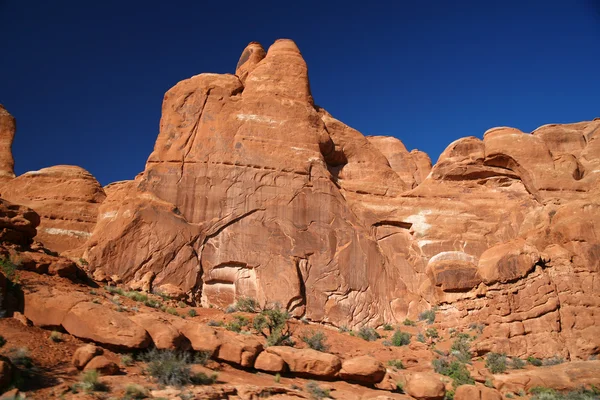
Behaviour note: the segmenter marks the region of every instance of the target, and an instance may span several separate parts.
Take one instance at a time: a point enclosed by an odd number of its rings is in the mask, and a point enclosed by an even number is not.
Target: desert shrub
[[[281,377],[282,376],[278,373],[276,373],[274,377],[274,382],[276,383],[280,383]]]
[[[172,307],[166,307],[164,311],[169,314],[176,316],[178,316],[179,315],[176,309]]]
[[[338,328],[338,332],[343,333],[347,333],[351,331],[347,326],[343,325]]]
[[[530,390],[530,394],[532,394],[531,400],[597,400],[600,396],[600,390],[594,387],[590,389],[582,388],[575,390],[564,392],[560,392],[553,389],[541,387],[535,387]]]
[[[396,387],[395,392],[397,393],[404,394],[404,384],[401,382],[396,382]]]
[[[137,302],[145,302],[149,299],[148,298],[147,294],[135,291],[130,291],[125,293],[125,296]]]
[[[439,334],[436,328],[428,328],[425,333],[426,336],[433,339],[438,338],[439,338]]]
[[[0,348],[2,348],[6,343],[7,342],[5,338],[1,335],[0,336]]]
[[[469,329],[471,330],[475,330],[479,333],[481,334],[483,331],[486,325],[477,323],[473,323],[469,325]]]
[[[302,333],[301,340],[307,344],[310,348],[319,351],[324,352],[328,351],[329,347],[326,343],[327,336],[321,331],[309,331]]]
[[[286,345],[293,345],[293,341],[291,339],[291,334],[288,323],[290,316],[286,309],[281,309],[278,305],[272,308],[263,310],[260,314],[255,317],[253,321],[253,328],[267,339],[267,346]]]
[[[403,325],[408,326],[416,326],[416,322],[411,320],[407,318],[403,321]]]
[[[99,373],[95,370],[91,370],[81,373],[80,381],[72,386],[72,390],[76,393],[82,391],[87,392],[106,391],[108,390],[107,386],[99,381]]]
[[[26,368],[31,368],[33,365],[33,361],[30,356],[28,348],[24,347],[18,348],[13,348],[9,350],[8,356],[11,361],[14,365]]]
[[[178,305],[179,308],[187,308],[187,304],[182,301],[179,301],[177,305]]]
[[[449,390],[445,392],[444,400],[454,400],[455,392],[454,390]]]
[[[470,343],[472,338],[467,334],[460,333],[454,341],[451,347],[451,351],[452,355],[456,357],[458,361],[465,363],[469,363],[471,359],[472,355],[470,351]]]
[[[464,363],[455,360],[451,362],[444,358],[441,358],[433,360],[432,365],[435,372],[449,377],[453,380],[453,385],[455,388],[462,385],[469,384],[474,384],[474,381]]]
[[[559,356],[554,356],[543,361],[543,365],[548,366],[561,364],[565,362],[564,358],[563,358]]]
[[[132,355],[130,354],[122,354],[120,358],[120,363],[124,366],[130,366],[134,364],[134,359]]]
[[[505,372],[507,368],[507,359],[505,354],[493,353],[489,353],[486,358],[485,366],[492,374],[496,374]]]
[[[321,399],[328,397],[329,397],[330,391],[331,390],[321,388],[317,383],[313,381],[309,381],[306,385],[306,391],[310,394],[311,398],[316,400]]]
[[[528,357],[527,358],[527,362],[534,366],[538,366],[538,367],[543,365],[543,363],[541,359],[533,357],[534,356],[530,356]]]
[[[157,309],[161,307],[161,302],[153,299],[148,298],[150,299],[148,299],[144,301],[144,305],[145,305],[152,308],[157,308]]]
[[[7,279],[9,281],[13,283],[18,283],[19,277],[18,270],[18,266],[14,263],[13,263],[11,259],[5,258],[0,258],[0,272],[2,272]]]
[[[147,389],[140,385],[134,384],[128,384],[125,389],[125,399],[143,399],[148,398],[150,394],[148,390],[149,389]]]
[[[211,374],[210,376],[202,372],[197,373],[193,374],[190,377],[190,382],[195,385],[209,385],[214,383],[217,381],[218,375],[215,373]]]
[[[400,331],[401,330],[396,330],[398,331],[395,331],[391,339],[392,344],[395,346],[402,346],[407,345],[410,343],[410,339],[411,335],[409,333]]]
[[[121,295],[121,296],[125,295],[125,293],[121,288],[114,286],[110,286],[106,285],[104,288],[108,293],[113,294]]]
[[[488,379],[487,377],[484,383],[485,386],[490,388],[494,388],[494,385],[492,380],[488,377]]]
[[[510,399],[514,398],[514,397],[513,393],[509,392],[505,394],[505,397]]]
[[[49,336],[50,340],[51,340],[56,343],[60,342],[63,340],[62,335],[60,332],[56,331],[52,331]]]
[[[419,314],[419,320],[423,321],[427,321],[428,324],[433,324],[435,321],[436,313],[435,309],[432,309],[424,311],[423,312]]]
[[[404,369],[404,366],[402,361],[398,359],[393,359],[388,361],[388,366],[389,366],[396,369]]]
[[[380,338],[380,335],[373,328],[365,326],[364,326],[359,329],[357,336],[367,341],[374,341]]]
[[[417,335],[416,339],[418,342],[425,343],[426,341],[426,339],[422,332],[419,332]]]
[[[207,364],[211,357],[212,353],[212,352],[204,350],[199,351],[195,352],[193,362],[194,364],[205,365]]]
[[[188,312],[188,316],[190,317],[194,317],[197,316],[197,313],[195,309],[190,309]]]
[[[383,326],[383,330],[386,331],[392,331],[394,329],[392,325],[390,324],[384,324]]]
[[[211,320],[206,324],[209,326],[214,327],[218,327],[223,326],[223,322],[219,321]]]
[[[241,332],[243,328],[249,325],[249,320],[245,317],[240,315],[236,315],[233,320],[226,324],[225,327],[226,329],[237,333]]]
[[[511,364],[510,364],[512,369],[523,369],[525,366],[525,361],[517,357],[512,357],[511,360]]]
[[[261,310],[260,309],[260,308],[257,301],[249,297],[240,297],[236,302],[234,306],[235,310],[240,312],[244,312],[255,313]]]
[[[180,353],[169,350],[162,350],[152,349],[142,355],[141,359],[147,363],[145,372],[156,380],[160,384],[179,387],[191,382],[190,357],[188,353]]]

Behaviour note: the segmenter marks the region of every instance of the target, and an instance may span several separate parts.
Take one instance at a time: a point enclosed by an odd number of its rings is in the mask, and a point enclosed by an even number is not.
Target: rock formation
[[[400,322],[435,306],[437,321],[445,327],[481,326],[482,334],[473,349],[482,354],[492,350],[515,356],[549,357],[558,355],[575,360],[600,353],[600,289],[597,278],[600,265],[600,120],[572,124],[543,126],[529,134],[507,127],[489,129],[482,138],[466,137],[449,144],[433,167],[426,153],[407,150],[398,138],[366,137],[315,105],[311,94],[306,63],[292,40],[278,40],[266,51],[257,43],[251,43],[243,52],[234,75],[200,74],[176,84],[164,97],[159,136],[143,172],[135,180],[113,183],[102,190],[90,174],[74,167],[54,167],[18,177],[0,187],[2,197],[33,208],[40,214],[39,240],[58,251],[84,245],[83,257],[89,262],[90,273],[141,288],[187,297],[188,302],[222,308],[245,296],[256,299],[261,306],[279,303],[295,316],[332,325],[355,327]],[[256,360],[264,370],[281,368],[281,364],[265,355]],[[150,333],[169,343],[180,336],[170,329]],[[205,342],[192,340],[194,333],[183,332],[195,350]],[[146,344],[147,337],[139,334],[134,347]]]
[[[0,103],[0,183],[15,177],[14,170],[14,161],[12,153],[12,145],[16,129],[16,124],[15,119]]]
[[[31,171],[0,185],[0,196],[12,202],[30,207],[40,215],[41,221],[36,239],[42,242],[49,249],[57,252],[61,252],[79,247],[85,243],[90,236],[95,225],[99,206],[105,197],[103,189],[94,177],[87,171],[80,167],[63,165],[44,168],[38,171]]]

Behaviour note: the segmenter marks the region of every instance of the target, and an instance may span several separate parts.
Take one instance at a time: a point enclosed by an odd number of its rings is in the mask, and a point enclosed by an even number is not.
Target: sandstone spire
[[[236,74],[239,78],[242,83],[244,83],[248,75],[256,66],[259,62],[265,58],[266,54],[265,50],[260,43],[256,42],[250,42],[246,47],[242,53],[236,67]]]
[[[16,128],[15,118],[0,104],[0,181],[4,181],[15,177],[14,170],[14,161],[12,153],[12,145]]]

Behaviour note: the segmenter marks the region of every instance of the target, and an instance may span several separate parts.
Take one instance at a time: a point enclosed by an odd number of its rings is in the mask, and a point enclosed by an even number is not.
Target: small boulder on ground
[[[275,373],[284,372],[286,368],[286,365],[282,358],[275,354],[266,351],[262,351],[257,357],[254,364],[254,368],[262,371]]]
[[[341,362],[339,357],[331,354],[325,353],[310,349],[300,349],[284,346],[271,346],[266,349],[267,352],[277,355],[282,358],[289,368],[291,372],[309,377],[319,377],[325,379],[333,379],[341,368]]]
[[[244,367],[250,367],[254,366],[254,362],[258,355],[263,349],[262,345],[255,337],[237,334],[227,331],[223,331],[220,336],[222,343],[216,353],[216,358],[220,360],[224,361]]]
[[[103,354],[103,349],[100,347],[93,344],[86,344],[76,349],[72,359],[72,362],[75,367],[81,370],[95,357]]]
[[[344,380],[364,383],[369,384],[373,384],[381,382],[385,376],[386,372],[385,366],[379,361],[373,357],[366,355],[345,360],[342,364],[342,368],[339,374],[340,378]]]
[[[120,369],[118,365],[114,362],[102,355],[94,357],[91,361],[90,360],[84,368],[84,371],[94,370],[98,371],[101,375],[115,375],[119,373]]]
[[[415,373],[409,376],[407,380],[407,383],[404,388],[405,393],[413,397],[418,400],[441,400],[444,398],[446,390],[444,384],[436,374],[423,372],[421,373]]]

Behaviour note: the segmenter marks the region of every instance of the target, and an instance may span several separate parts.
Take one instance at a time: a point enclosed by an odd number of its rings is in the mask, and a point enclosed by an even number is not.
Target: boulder
[[[272,346],[266,348],[266,352],[279,356],[287,365],[290,372],[303,376],[310,377],[317,377],[323,379],[333,379],[341,369],[341,360],[336,356],[331,354],[325,353],[310,349],[300,349],[284,346]]]
[[[455,391],[454,400],[502,400],[503,398],[501,394],[497,391],[493,389],[484,386],[464,385],[460,385]]]
[[[216,353],[222,343],[221,339],[217,336],[217,332],[212,328],[204,324],[177,318],[171,320],[172,325],[186,338],[188,339],[194,351],[207,351],[212,355]]]
[[[68,312],[77,304],[88,300],[88,296],[80,292],[74,291],[65,293],[59,289],[43,285],[38,285],[33,288],[25,290],[23,294],[24,300],[24,315],[36,326],[44,328],[55,328],[61,326]]]
[[[344,380],[360,382],[360,383],[373,384],[381,382],[385,376],[386,372],[385,366],[378,360],[371,356],[360,356],[349,359],[343,361],[341,369],[339,373],[340,378]]]
[[[442,382],[437,374],[424,372],[420,373],[415,373],[410,375],[404,388],[405,393],[418,400],[441,400],[444,398],[446,391],[444,383]]]
[[[266,351],[262,351],[257,357],[254,364],[255,369],[267,372],[274,373],[278,373],[286,371],[286,365],[282,358],[275,354]]]
[[[101,347],[91,344],[86,344],[76,349],[73,356],[72,361],[73,365],[78,369],[82,369],[95,357],[103,354],[103,350]]]
[[[87,171],[82,168],[74,166],[55,166],[35,171],[31,171],[0,185],[0,193],[4,199],[32,208],[41,218],[36,239],[44,243],[45,247],[56,252],[60,252],[79,247],[89,238],[96,222],[99,206],[105,198],[103,189],[94,177]]]
[[[216,350],[215,358],[219,360],[228,362],[238,366],[249,368],[254,366],[255,360],[263,348],[262,344],[254,337],[247,335],[242,335],[227,331],[223,331],[219,335],[222,342],[221,346]]]
[[[104,306],[90,302],[80,302],[70,309],[63,320],[62,325],[67,332],[72,335],[86,340],[90,340],[100,344],[126,350],[146,348],[151,343],[151,339],[146,330],[133,322],[124,315],[118,312]]]
[[[100,355],[95,357],[86,364],[83,371],[97,370],[101,375],[115,375],[120,372],[120,368],[115,362],[111,361],[103,355]]]
[[[149,333],[156,348],[161,349],[175,349],[188,350],[190,344],[183,334],[176,329],[169,321],[168,319],[164,318],[158,313],[137,313],[128,317],[129,319],[137,324]]]

